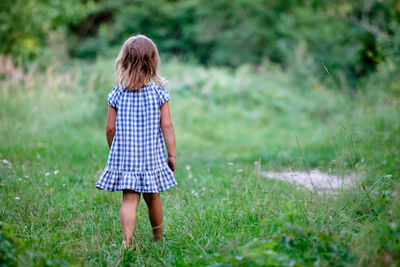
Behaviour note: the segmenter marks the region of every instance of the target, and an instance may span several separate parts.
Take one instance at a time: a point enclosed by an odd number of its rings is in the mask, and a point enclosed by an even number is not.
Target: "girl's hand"
[[[173,157],[168,157],[167,159],[167,163],[169,167],[173,172],[175,175],[176,171],[176,159]]]
[[[171,119],[168,101],[161,106],[160,111],[161,112],[160,121],[162,131],[167,149],[167,153],[168,157],[167,159],[167,163],[169,167],[173,172],[175,175],[176,171],[176,162],[175,158],[176,156],[176,152],[175,133],[173,124]]]

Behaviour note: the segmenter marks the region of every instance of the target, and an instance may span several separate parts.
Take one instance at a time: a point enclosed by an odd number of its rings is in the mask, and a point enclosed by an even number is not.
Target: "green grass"
[[[291,68],[285,71],[269,66],[254,67],[244,66],[237,70],[206,68],[171,61],[162,66],[162,72],[171,81],[166,85],[172,97],[171,108],[176,130],[178,155],[177,187],[163,193],[165,242],[153,244],[144,201],[139,206],[134,248],[125,252],[121,251],[122,238],[119,221],[120,193],[104,192],[94,188],[100,171],[104,168],[108,154],[104,131],[107,92],[112,88],[112,61],[99,59],[93,64],[74,62],[18,79],[13,76],[13,71],[2,74],[0,97],[0,158],[12,163],[11,169],[3,162],[0,168],[1,198],[0,217],[0,260],[8,265],[172,265],[176,266],[209,265],[279,265],[283,266],[324,265],[356,265],[399,264],[400,242],[400,201],[398,193],[400,138],[399,80],[388,76],[389,70],[381,70],[353,94],[328,88],[313,78],[312,72],[300,75]],[[331,195],[320,195],[292,185],[264,178],[258,170],[287,169],[317,168],[334,173],[358,172],[362,175],[353,188]]]

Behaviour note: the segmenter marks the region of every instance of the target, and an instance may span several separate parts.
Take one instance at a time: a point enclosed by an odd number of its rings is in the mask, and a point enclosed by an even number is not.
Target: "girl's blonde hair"
[[[157,73],[158,64],[160,60],[157,48],[153,41],[149,38],[140,34],[131,37],[125,42],[116,60],[115,74],[117,85],[126,85],[123,89],[129,89],[138,90],[149,82],[152,81],[162,86],[164,85],[164,81]]]

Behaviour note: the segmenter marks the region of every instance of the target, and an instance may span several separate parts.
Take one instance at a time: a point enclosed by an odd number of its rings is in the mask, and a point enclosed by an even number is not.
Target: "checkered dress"
[[[168,92],[163,88],[150,82],[139,90],[125,90],[120,86],[112,89],[108,96],[108,105],[117,109],[116,130],[106,166],[97,183],[96,187],[103,190],[112,191],[119,191],[125,189],[133,190],[137,192],[154,193],[165,191],[169,189],[177,184],[173,173],[167,165],[163,137],[160,125],[160,108],[163,103],[170,100]]]

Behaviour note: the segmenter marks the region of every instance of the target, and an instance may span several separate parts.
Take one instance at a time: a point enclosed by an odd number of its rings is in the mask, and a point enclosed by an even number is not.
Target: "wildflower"
[[[22,181],[22,178],[19,177],[18,180],[21,181]]]
[[[242,173],[244,171],[242,169],[238,169],[237,171],[238,173]]]
[[[186,165],[185,168],[188,172],[191,168],[191,166],[190,165]]]
[[[198,195],[198,193],[194,190],[193,190],[190,192],[194,195],[193,196],[197,197]]]
[[[203,191],[207,188],[203,187],[199,190],[202,191]]]
[[[62,184],[63,187],[65,187],[65,184]]]
[[[48,172],[46,172],[45,175],[47,177],[51,174]]]
[[[229,166],[233,166],[235,164],[233,162],[229,162],[227,163]]]
[[[20,197],[16,196],[15,199],[16,200],[20,200]]]
[[[192,174],[190,173],[189,173],[188,178],[191,179],[192,178]]]
[[[12,165],[8,160],[4,159],[3,158],[2,163],[8,167],[10,170],[12,167]]]
[[[239,261],[240,261],[244,258],[241,256],[236,256],[235,258]]]
[[[56,176],[59,172],[59,170],[56,170],[53,172]]]

